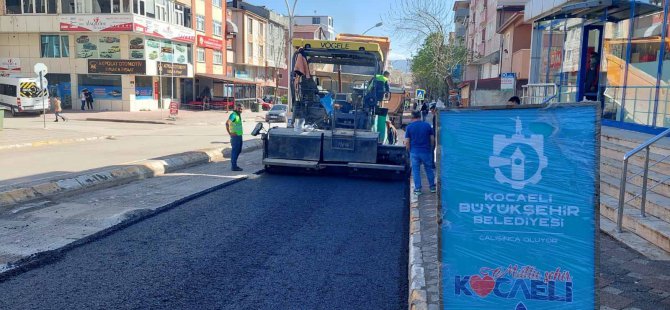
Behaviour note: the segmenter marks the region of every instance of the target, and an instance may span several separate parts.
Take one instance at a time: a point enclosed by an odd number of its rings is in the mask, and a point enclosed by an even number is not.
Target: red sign
[[[178,113],[178,102],[172,101],[170,104],[170,116],[176,116]]]
[[[216,50],[222,50],[223,48],[223,42],[222,40],[209,37],[201,35],[198,35],[197,38],[198,46],[199,46]]]
[[[154,99],[159,99],[159,82],[157,81],[154,82],[154,88],[153,86],[154,91],[154,95],[153,93]]]

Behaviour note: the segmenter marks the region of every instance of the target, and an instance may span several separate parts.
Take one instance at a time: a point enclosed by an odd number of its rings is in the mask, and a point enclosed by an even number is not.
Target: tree
[[[421,87],[425,87],[433,96],[441,96],[446,97],[450,89],[456,89],[454,73],[458,67],[465,64],[468,52],[460,38],[451,37],[450,32],[452,24],[451,8],[448,1],[420,0],[399,0],[392,4],[387,15],[387,21],[383,24],[392,25],[391,29],[397,35],[408,39],[410,44],[419,47],[413,58],[411,67],[415,82]]]

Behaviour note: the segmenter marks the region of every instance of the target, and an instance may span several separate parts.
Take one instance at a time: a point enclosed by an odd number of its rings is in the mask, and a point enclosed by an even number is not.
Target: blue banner
[[[153,99],[153,87],[135,87],[135,91],[136,99]]]
[[[444,309],[510,310],[595,309],[595,267],[596,205],[598,109],[595,105],[561,106],[547,109],[537,108],[487,110],[455,110],[441,111],[439,116],[440,174],[441,207],[443,219],[441,227],[442,287]]]

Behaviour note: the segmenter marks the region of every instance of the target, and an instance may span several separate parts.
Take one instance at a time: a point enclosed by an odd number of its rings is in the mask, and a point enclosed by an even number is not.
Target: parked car
[[[92,50],[97,50],[97,46],[95,44],[88,42],[90,43],[86,43],[81,46],[85,49]]]
[[[111,52],[100,52],[100,57],[103,58],[113,58],[113,53]]]
[[[85,36],[81,36],[76,39],[76,42],[81,44],[85,43],[89,43],[89,37],[84,35]]]
[[[78,58],[89,58],[93,56],[93,53],[90,51],[85,49],[78,52]]]
[[[142,51],[138,51],[136,50],[131,52],[131,58],[140,59],[144,58],[144,52]]]
[[[148,55],[149,59],[154,60],[158,58],[158,53],[157,51],[153,51]]]
[[[283,104],[275,104],[267,113],[265,117],[266,122],[272,123],[273,122],[285,122],[286,120],[286,116],[288,108],[288,106]]]

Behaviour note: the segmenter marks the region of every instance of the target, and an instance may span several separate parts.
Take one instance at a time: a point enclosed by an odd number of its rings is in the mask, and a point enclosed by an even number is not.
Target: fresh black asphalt
[[[262,175],[211,193],[144,220],[101,239],[71,250],[58,260],[9,278],[0,283],[0,309],[379,309],[407,309],[407,262],[408,210],[404,183],[334,177]]]

